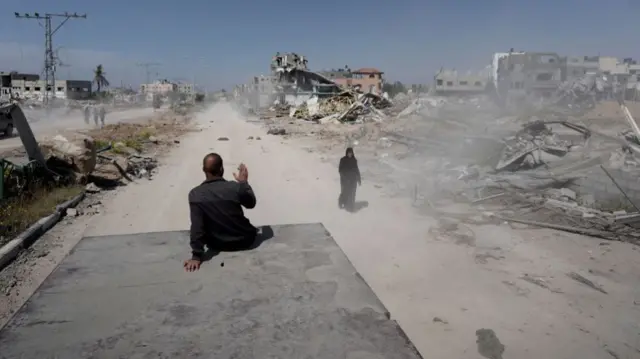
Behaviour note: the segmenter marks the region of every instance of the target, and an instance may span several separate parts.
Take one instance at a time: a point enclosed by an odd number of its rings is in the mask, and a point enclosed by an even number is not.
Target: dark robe
[[[340,159],[339,168],[341,187],[341,192],[339,198],[339,207],[344,207],[348,210],[353,210],[354,208],[357,187],[361,180],[360,172],[358,166],[356,156],[349,157],[346,155]],[[353,155],[353,150],[349,147],[346,152],[347,153],[351,152]]]

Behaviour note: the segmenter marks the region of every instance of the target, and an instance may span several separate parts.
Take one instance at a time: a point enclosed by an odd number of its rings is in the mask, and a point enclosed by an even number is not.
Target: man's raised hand
[[[241,163],[238,167],[238,173],[234,173],[233,175],[236,181],[241,182],[247,182],[248,180],[248,171],[246,165],[243,164],[245,163]]]

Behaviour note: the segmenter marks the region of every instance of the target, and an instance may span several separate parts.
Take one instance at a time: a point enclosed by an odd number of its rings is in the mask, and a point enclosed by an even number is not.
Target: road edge
[[[52,214],[42,218],[37,221],[15,238],[0,248],[0,270],[2,270],[10,264],[19,255],[22,250],[27,248],[33,244],[38,239],[56,224],[64,217],[66,209],[76,207],[84,198],[87,192],[83,191],[73,198],[57,206]]]

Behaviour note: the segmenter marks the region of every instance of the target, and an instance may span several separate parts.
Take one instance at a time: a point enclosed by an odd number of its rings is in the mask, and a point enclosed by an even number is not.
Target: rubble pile
[[[593,74],[587,74],[585,76],[564,82],[559,87],[553,97],[553,105],[567,107],[576,110],[593,108],[598,100],[601,98],[605,90],[608,86],[606,77]]]
[[[371,93],[363,94],[350,91],[345,91],[337,95],[321,99],[314,96],[299,106],[290,108],[290,117],[325,123],[341,123],[345,122],[360,123],[370,121],[382,121],[386,116],[380,110],[391,106],[391,102],[383,97]]]
[[[501,159],[495,168],[497,171],[535,168],[539,166],[544,165],[563,157],[574,148],[581,150],[585,143],[575,143],[572,141],[560,138],[548,125],[558,123],[581,134],[580,139],[585,141],[590,137],[590,132],[582,126],[563,121],[545,123],[539,119],[524,125],[524,129],[515,135],[505,139],[505,146],[502,152]]]
[[[125,180],[131,181],[135,178],[143,178],[152,179],[152,171],[157,168],[158,164],[155,158],[133,154],[128,156],[124,156],[115,154],[106,155],[100,154],[98,157],[98,164],[95,171],[91,174],[99,181],[107,181],[120,182],[124,179]]]
[[[400,176],[391,181],[403,182],[402,187],[413,188],[414,203],[417,207],[437,212],[457,202],[471,204],[482,212],[488,221],[515,222],[531,226],[546,227],[608,239],[640,243],[640,234],[634,226],[640,227],[640,210],[636,209],[633,198],[640,198],[627,195],[624,185],[619,184],[615,177],[625,173],[625,178],[635,178],[640,175],[635,120],[615,119],[601,126],[606,130],[590,126],[582,118],[569,115],[556,107],[547,107],[541,110],[515,114],[497,109],[487,100],[480,97],[461,99],[424,96],[412,101],[396,120],[386,122],[376,145],[378,160]],[[596,187],[606,188],[606,200],[594,194],[594,182]],[[613,170],[621,171],[615,175],[609,174]]]

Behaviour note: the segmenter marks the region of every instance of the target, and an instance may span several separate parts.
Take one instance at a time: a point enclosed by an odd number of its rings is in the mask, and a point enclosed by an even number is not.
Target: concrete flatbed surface
[[[335,359],[420,358],[418,353],[366,283],[361,278],[322,224],[272,226],[273,236],[253,250],[221,253],[204,263],[199,272],[185,273],[181,262],[189,256],[188,232],[165,232],[83,238],[69,255],[0,332],[0,358],[320,358]]]

